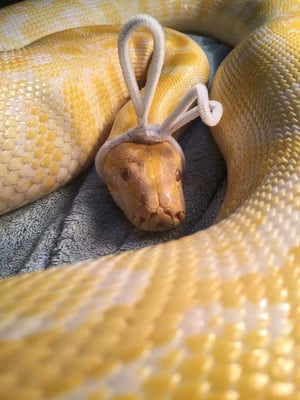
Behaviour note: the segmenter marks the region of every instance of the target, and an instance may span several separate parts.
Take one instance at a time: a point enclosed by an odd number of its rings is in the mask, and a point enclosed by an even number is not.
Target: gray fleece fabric
[[[90,258],[95,258],[178,238],[207,227],[212,223],[224,197],[226,186],[226,168],[221,155],[207,127],[197,120],[187,130],[180,139],[186,158],[186,168],[183,174],[187,213],[186,221],[173,231],[160,233],[142,232],[132,225],[114,203],[105,185],[99,178],[93,166],[70,184],[59,190],[29,205],[0,217],[0,277],[6,277],[44,269],[53,266],[72,263]],[[192,36],[203,48],[208,56],[211,68],[211,79],[222,60],[229,53],[230,48],[210,38]]]

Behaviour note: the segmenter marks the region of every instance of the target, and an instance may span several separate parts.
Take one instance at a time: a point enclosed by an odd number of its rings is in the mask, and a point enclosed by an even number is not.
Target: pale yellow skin
[[[300,297],[300,125],[299,77],[300,73],[300,5],[298,0],[247,0],[125,1],[119,2],[103,1],[91,9],[79,1],[47,1],[47,8],[42,2],[25,2],[17,8],[0,15],[1,45],[11,48],[28,43],[62,25],[68,27],[104,22],[122,23],[135,13],[148,12],[169,26],[213,36],[236,47],[225,60],[214,79],[211,97],[222,102],[225,115],[213,134],[226,160],[228,172],[228,189],[217,223],[205,230],[179,240],[61,268],[0,281],[0,320],[0,397],[7,399],[134,399],[207,400],[298,399],[300,391],[299,367]],[[103,82],[107,103],[116,105],[125,86],[105,86],[108,78]],[[8,159],[17,152],[15,131],[11,125],[7,131],[12,137],[6,137]],[[84,104],[90,127],[98,115]],[[37,131],[44,123],[39,109],[35,121],[39,121]],[[113,117],[112,113],[106,124],[98,121],[99,127],[110,127]],[[5,87],[8,95],[16,90],[5,81]],[[1,105],[7,102],[7,96],[1,92]],[[44,60],[33,58],[32,63],[42,65]],[[88,136],[85,147],[94,149]],[[79,91],[86,102],[88,94]],[[21,114],[21,121],[27,116],[29,112]],[[117,54],[109,49],[112,59]]]

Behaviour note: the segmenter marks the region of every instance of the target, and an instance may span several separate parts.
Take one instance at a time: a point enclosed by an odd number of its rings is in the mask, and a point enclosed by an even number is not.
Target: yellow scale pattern
[[[300,6],[298,0],[224,1],[179,1],[165,2],[145,1],[127,2],[67,1],[28,1],[0,11],[1,46],[9,52],[1,54],[1,75],[8,79],[14,74],[5,72],[5,54],[19,54],[17,48],[54,31],[58,22],[69,28],[100,23],[119,23],[139,12],[148,12],[169,26],[211,35],[236,46],[214,78],[211,96],[221,101],[224,107],[224,118],[213,134],[225,157],[228,170],[228,190],[217,223],[208,229],[176,241],[104,258],[0,281],[0,398],[17,400],[56,399],[107,399],[116,400],[161,399],[250,400],[254,399],[295,400],[300,399],[300,297],[300,184],[300,140],[300,80]],[[30,139],[43,142],[42,132],[55,117],[51,112],[34,108],[34,99],[44,95],[52,100],[46,85],[32,86],[27,75],[16,88],[9,83],[1,85],[0,104],[10,104],[13,118],[8,120],[1,146],[5,165],[10,165],[10,180],[22,178],[17,163],[49,163],[30,151]],[[18,104],[6,100],[25,89],[32,100],[30,111],[18,109]],[[24,68],[42,68],[43,59],[32,61],[39,40],[28,53]],[[74,85],[61,92],[68,98],[79,95],[84,101],[77,106],[85,109],[86,95]],[[119,97],[101,81],[110,109],[119,106]],[[52,153],[51,143],[65,138],[47,127],[50,142],[48,154]],[[19,146],[28,146],[28,158],[20,159]],[[118,90],[126,97],[121,79],[116,78]],[[61,160],[66,144],[62,143],[56,157]],[[13,134],[23,124],[25,136]],[[90,110],[89,126],[98,115]],[[76,120],[76,113],[66,105],[66,111]],[[96,144],[86,144],[93,154]],[[71,145],[77,146],[76,134]],[[8,111],[0,107],[0,115]]]

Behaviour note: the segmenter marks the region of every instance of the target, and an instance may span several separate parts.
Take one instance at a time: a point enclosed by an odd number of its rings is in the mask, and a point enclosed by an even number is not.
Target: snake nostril
[[[140,221],[139,219],[140,225],[141,225],[146,222],[146,218],[145,218],[141,216],[140,217]]]
[[[164,214],[165,214],[172,218],[173,220],[173,213],[169,210],[164,210]]]
[[[182,222],[185,218],[185,213],[184,211],[180,211],[175,214],[175,215],[179,220],[180,221]]]

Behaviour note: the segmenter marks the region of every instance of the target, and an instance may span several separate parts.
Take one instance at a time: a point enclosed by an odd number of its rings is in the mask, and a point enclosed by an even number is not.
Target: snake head
[[[180,153],[171,144],[167,142],[152,144],[140,144],[136,143],[122,142],[110,149],[107,153],[103,161],[102,175],[114,200],[133,224],[143,230],[152,231],[162,231],[174,228],[185,219],[185,205],[182,187],[182,158]]]

